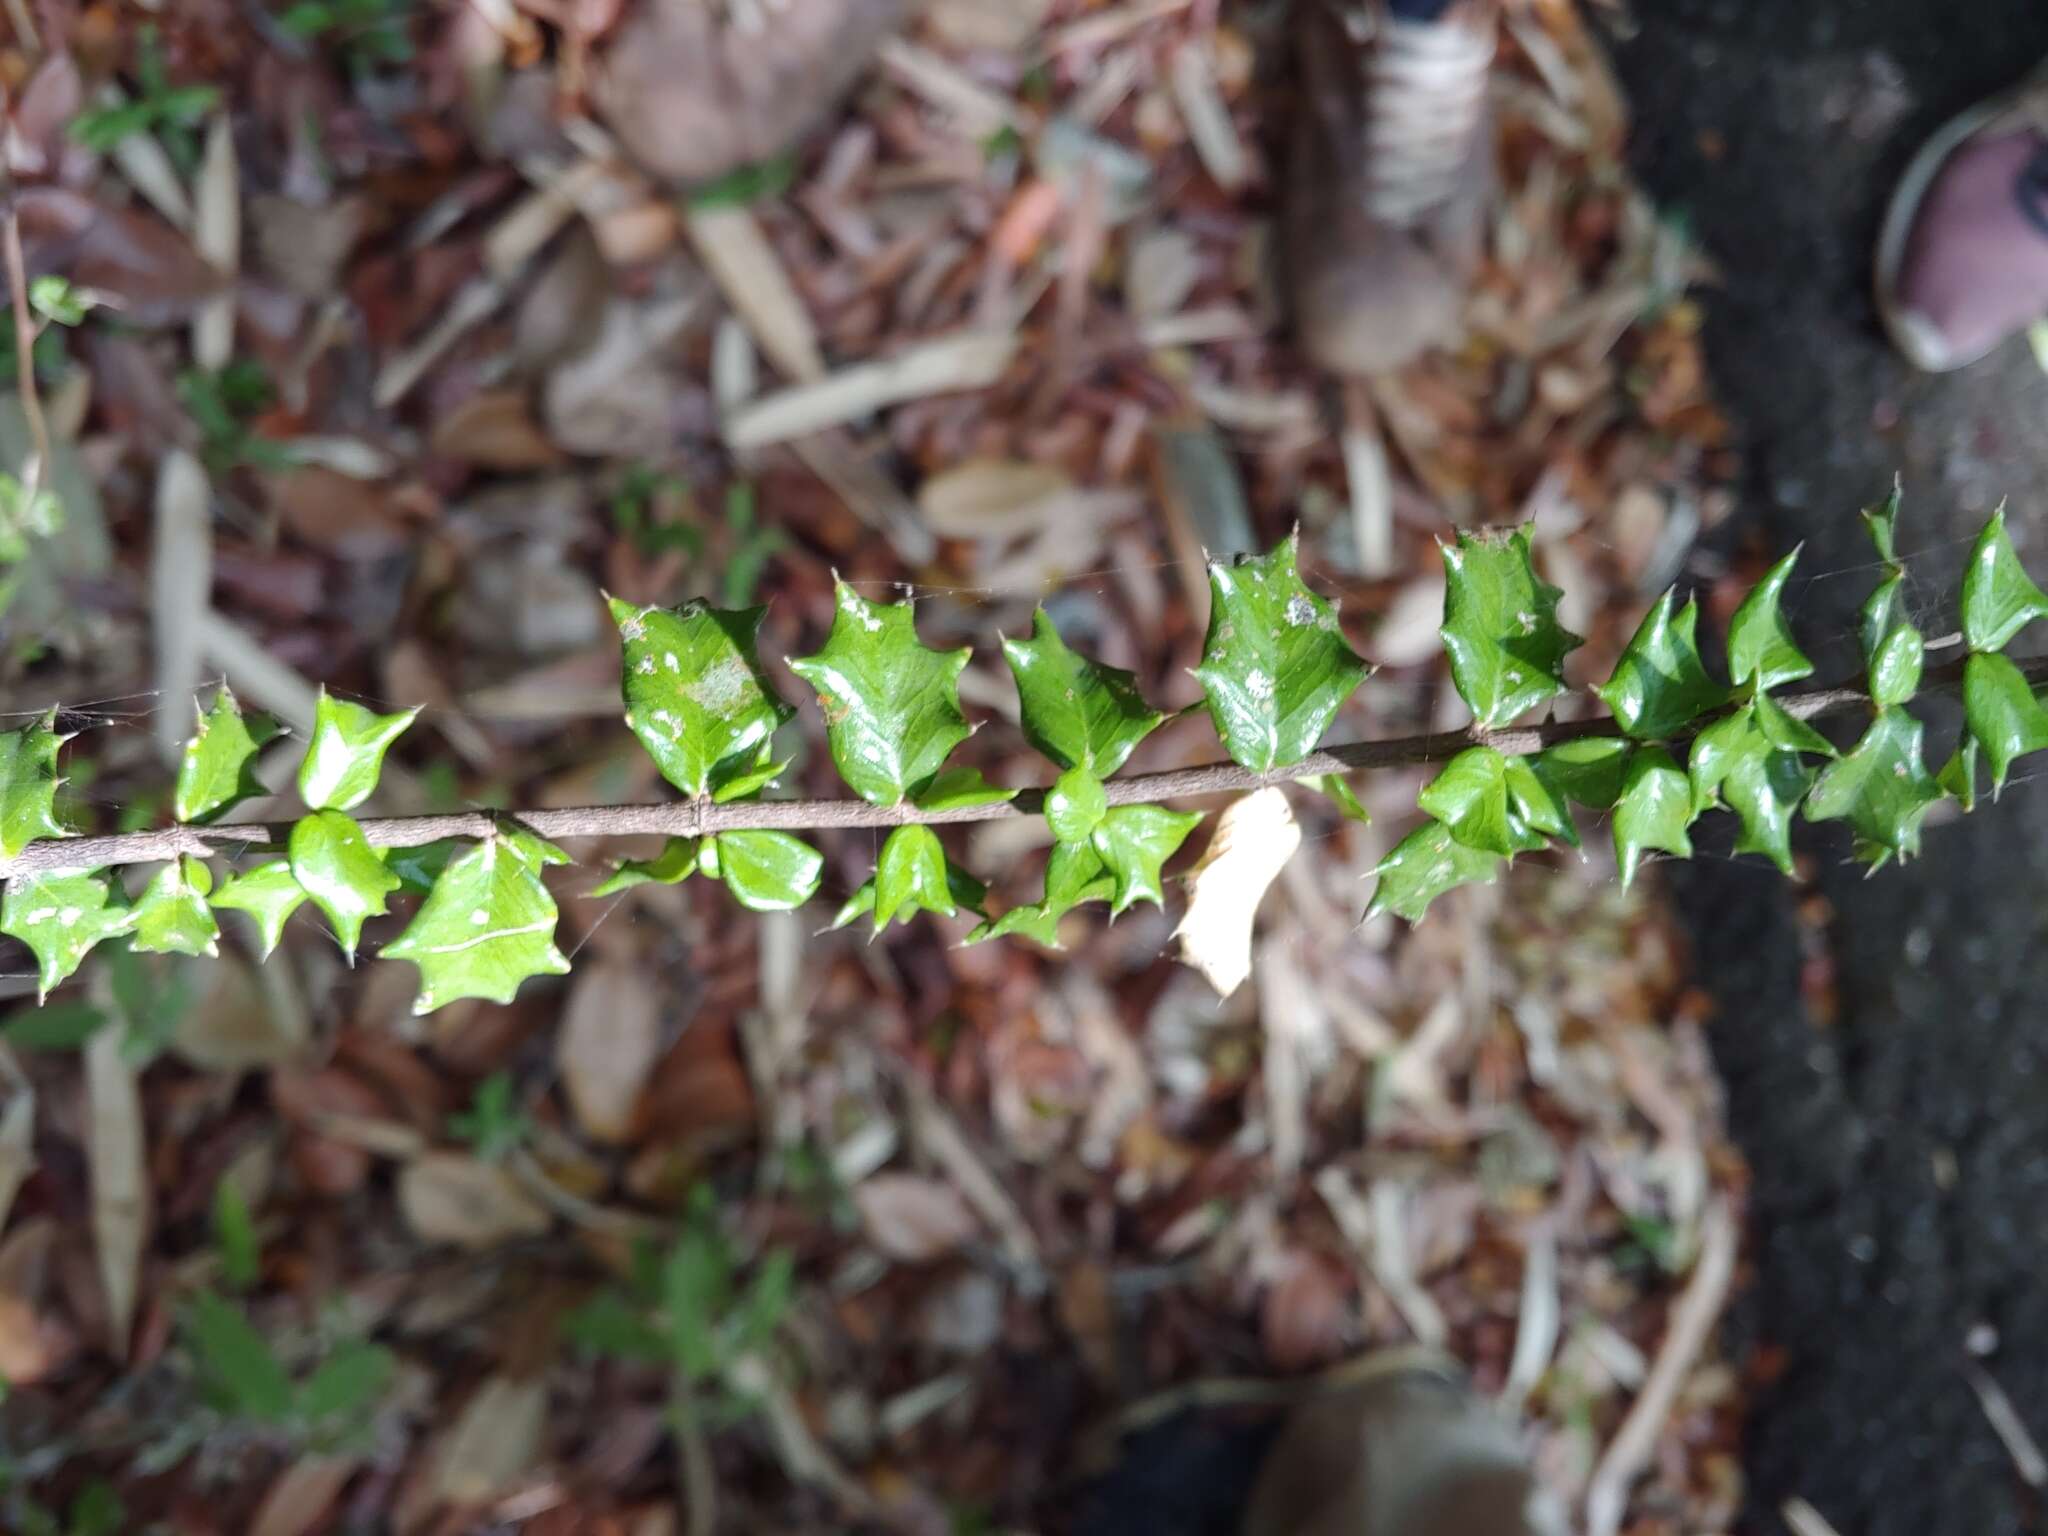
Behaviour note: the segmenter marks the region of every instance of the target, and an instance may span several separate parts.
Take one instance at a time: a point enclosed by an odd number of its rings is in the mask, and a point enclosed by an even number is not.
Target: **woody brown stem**
[[[906,824],[945,825],[1040,815],[1044,791],[1026,789],[1007,802],[929,811],[908,803],[882,807],[857,799],[812,800],[690,801],[500,813],[469,812],[363,820],[361,829],[372,846],[413,847],[449,838],[482,838],[507,817],[549,840],[636,835],[700,836],[735,830],[889,829]],[[1111,806],[1245,792],[1314,777],[1438,762],[1476,745],[1511,755],[1527,755],[1571,740],[1619,735],[1617,722],[1605,718],[1488,729],[1480,728],[1334,746],[1282,768],[1258,772],[1229,761],[1113,779],[1104,786]],[[13,860],[0,860],[0,879],[59,869],[90,869],[164,861],[188,854],[277,852],[287,843],[290,823],[253,822],[210,826],[184,825],[134,833],[30,842]],[[1773,698],[1792,718],[1811,720],[1869,707],[1868,693],[1861,685],[1847,684],[1780,693]],[[1964,660],[1960,658],[1927,671],[1922,689],[1954,688],[1961,683]],[[2030,686],[2048,686],[2048,659],[2021,664]]]

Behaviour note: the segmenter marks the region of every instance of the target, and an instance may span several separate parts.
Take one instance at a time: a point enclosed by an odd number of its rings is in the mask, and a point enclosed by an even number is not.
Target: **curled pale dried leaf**
[[[1196,969],[1221,995],[1228,996],[1250,975],[1253,922],[1262,896],[1301,843],[1302,834],[1283,790],[1270,786],[1242,798],[1224,810],[1207,850],[1189,875],[1189,907],[1176,931],[1180,960]]]

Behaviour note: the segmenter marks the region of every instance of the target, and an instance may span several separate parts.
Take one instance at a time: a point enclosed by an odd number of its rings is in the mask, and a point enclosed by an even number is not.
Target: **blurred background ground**
[[[1738,862],[1698,864],[1674,880],[1701,976],[1722,1001],[1714,1058],[1728,1086],[1732,1128],[1755,1170],[1756,1285],[1739,1310],[1743,1334],[1772,1366],[1750,1409],[1751,1519],[1768,1530],[1785,1498],[1803,1495],[1841,1531],[2034,1530],[2040,1506],[1989,1421],[1968,1374],[1974,1352],[2038,1434],[2048,1393],[2047,1232],[2038,1220],[2048,1168],[2039,1008],[2048,978],[2048,812],[2034,786],[2021,786],[1998,811],[1931,834],[1923,861],[1869,880],[1824,840],[1807,897]],[[1915,377],[1883,346],[1869,293],[1869,254],[1892,179],[1939,122],[2048,59],[2048,12],[2026,0],[1977,0],[1963,7],[1890,0],[1793,5],[1666,2],[1639,7],[1640,29],[1618,57],[1638,108],[1632,156],[1661,205],[1682,212],[1721,274],[1705,298],[1710,369],[1744,451],[1740,505],[1723,536],[1783,547],[1805,540],[1811,570],[1838,573],[1867,558],[1853,511],[1901,473],[1922,601],[1951,603],[1970,529],[2003,497],[2032,557],[2048,544],[2048,384],[2022,341],[1955,377]],[[1840,665],[1862,581],[1832,576],[1805,584],[1796,602],[1804,637]],[[1826,940],[1801,952],[1801,901]]]
[[[1744,1496],[1735,1442],[1753,1394],[1756,1528],[1801,1494],[1846,1530],[2009,1525],[2013,1466],[1959,1370],[1965,1336],[2039,1339],[2025,1196],[2048,1171],[2009,1004],[2034,992],[2031,901],[2027,795],[1930,837],[1926,864],[1864,884],[1817,841],[1811,890],[1723,861],[1680,884],[1718,1017],[1651,878],[1620,897],[1597,825],[1588,853],[1443,902],[1422,929],[1354,928],[1369,867],[1405,831],[1419,774],[1365,784],[1370,828],[1304,796],[1306,842],[1261,911],[1255,979],[1224,1003],[1166,957],[1176,910],[1073,925],[1066,958],[922,925],[878,943],[813,932],[867,873],[871,841],[831,839],[820,910],[762,921],[700,883],[583,899],[614,847],[583,845],[558,886],[574,977],[413,1020],[408,965],[344,967],[304,918],[269,966],[107,961],[37,1014],[11,1011],[0,1149],[0,1452],[10,1519],[117,1497],[138,1530],[670,1532],[713,1485],[728,1529],[1062,1530],[1089,1513],[1105,1421],[1252,1378],[1304,1381],[1381,1344],[1440,1342],[1521,1414],[1546,1487],[1576,1519],[1596,1501],[1637,1535],[1730,1530]],[[1528,518],[1596,679],[1666,582],[1696,584],[1719,618],[1770,555],[1810,540],[1799,607],[1829,663],[1863,589],[1856,509],[1904,467],[1924,599],[1951,589],[1957,538],[2038,446],[2039,374],[2020,348],[1958,381],[1908,382],[1878,348],[1861,276],[1880,191],[1921,130],[2048,44],[2018,4],[1967,32],[1931,8],[1659,8],[1512,0],[1497,71],[1504,192],[1465,347],[1378,387],[1393,489],[1393,570],[1367,569],[1378,512],[1353,503],[1330,392],[1294,355],[1266,272],[1288,97],[1281,10],[1200,0],[936,0],[792,156],[678,193],[659,179],[703,125],[656,120],[607,60],[649,53],[632,4],[192,1],[149,16],[126,4],[10,8],[72,42],[79,87],[43,75],[18,27],[5,63],[31,264],[101,288],[120,306],[67,334],[43,377],[75,516],[5,615],[4,707],[69,710],[73,821],[155,820],[192,683],[225,675],[247,702],[301,722],[314,684],[423,715],[386,779],[384,809],[654,799],[660,782],[616,717],[617,648],[596,595],[770,603],[766,651],[813,649],[837,569],[872,595],[915,591],[927,641],[982,647],[963,684],[990,776],[1038,783],[987,642],[1038,603],[1170,707],[1189,702],[1206,609],[1198,553],[1270,543],[1300,520],[1307,564],[1380,672],[1340,723],[1346,736],[1400,735],[1461,718],[1437,670],[1435,534]],[[1743,1206],[1751,1176],[1724,1136],[1712,1040],[1763,1190],[1754,1289],[1732,1348],[1672,1325],[1709,1234]],[[692,1388],[712,1428],[677,1439],[641,1251],[737,1288],[681,1309],[722,1343]],[[1160,1518],[1263,1419],[1240,1401],[1133,1461]],[[1006,827],[957,840],[1006,901],[1029,898],[1037,849]],[[254,1349],[297,1383],[267,1415],[215,1379]],[[805,713],[794,787],[833,791],[815,714]],[[338,1357],[359,1385],[314,1422],[302,1397]],[[109,82],[154,111],[78,137]],[[1166,728],[1134,767],[1179,765],[1203,736]],[[858,408],[824,415],[806,384],[836,373]],[[1702,310],[1688,232],[1721,268]],[[1188,1530],[1230,1528],[1221,1496],[1188,1511]],[[1740,410],[1733,430],[1709,394],[1708,356]],[[2048,1392],[1992,1353],[2022,1406]],[[908,355],[911,387],[856,368]],[[775,9],[727,4],[741,36]],[[1632,109],[1603,60],[1618,37]]]

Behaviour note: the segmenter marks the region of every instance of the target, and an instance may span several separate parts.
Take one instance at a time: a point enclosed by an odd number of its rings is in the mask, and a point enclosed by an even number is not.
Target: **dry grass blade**
[[[1989,1423],[2010,1457],[2017,1475],[2032,1490],[2048,1485],[2048,1462],[2008,1395],[1983,1367],[1974,1361],[1967,1361],[1964,1367],[1965,1378],[1979,1402]]]
[[[802,1411],[774,1369],[758,1357],[749,1355],[736,1360],[728,1375],[732,1387],[759,1403],[785,1472],[796,1482],[829,1491],[851,1514],[871,1518],[875,1511],[874,1500],[848,1473],[811,1432]]]
[[[1541,1381],[1556,1348],[1562,1325],[1562,1306],[1559,1291],[1556,1235],[1547,1223],[1536,1226],[1527,1240],[1516,1339],[1507,1379],[1500,1394],[1504,1403],[1517,1410]]]
[[[961,134],[978,142],[1006,127],[1022,130],[1027,122],[1013,103],[986,87],[932,51],[898,38],[884,43],[878,56],[884,66],[911,90],[953,118]]]
[[[310,735],[316,710],[317,690],[304,677],[276,657],[260,641],[210,607],[198,615],[197,629],[204,658],[225,675],[236,696],[278,717],[301,734]]]
[[[1734,1275],[1740,1236],[1739,1222],[1726,1199],[1712,1204],[1703,1220],[1699,1254],[1644,1387],[1598,1463],[1585,1498],[1587,1536],[1613,1536],[1620,1530],[1630,1486],[1649,1464],[1661,1432],[1687,1376],[1718,1321]]]
[[[123,1052],[124,1030],[110,1025],[98,1029],[86,1043],[84,1054],[93,1233],[106,1310],[108,1350],[117,1358],[126,1359],[139,1298],[140,1266],[148,1235],[150,1202],[146,1163],[146,1129],[135,1069]]]
[[[742,205],[686,209],[684,225],[694,249],[763,354],[789,379],[809,382],[825,375],[825,363],[814,324],[775,249],[765,237],[753,212]]]
[[[231,281],[240,273],[241,205],[238,168],[231,125],[226,114],[214,118],[208,132],[204,157],[197,185],[193,237],[198,254]],[[195,313],[192,332],[193,360],[199,368],[213,373],[225,368],[233,356],[236,297],[231,288],[204,301]]]
[[[162,217],[179,229],[190,230],[195,213],[185,187],[168,153],[152,133],[137,130],[122,136],[108,153],[122,176]],[[96,104],[101,110],[114,111],[128,105],[128,99],[116,86],[108,85],[98,93]]]
[[[1317,1042],[1326,1042],[1331,1034],[1328,1016],[1300,959],[1298,938],[1274,933],[1260,945],[1258,972],[1259,1011],[1264,1045],[1263,1079],[1274,1175],[1282,1185],[1290,1184],[1300,1173],[1307,1153],[1309,1126],[1308,1096],[1315,1062]]]
[[[460,289],[444,314],[419,341],[390,359],[379,372],[373,384],[373,402],[382,410],[396,405],[456,341],[502,305],[507,295],[507,288],[493,277],[479,276]]]
[[[1788,1499],[1782,1506],[1779,1513],[1794,1536],[1840,1536],[1835,1527],[1823,1517],[1811,1503],[1800,1497]]]
[[[1017,337],[1011,332],[966,331],[919,343],[888,359],[857,365],[763,397],[727,419],[723,436],[734,451],[760,448],[858,420],[880,409],[929,396],[989,387],[1003,375],[1016,351]]]
[[[1009,1260],[1030,1278],[1042,1273],[1043,1261],[1039,1246],[1020,1209],[967,1141],[966,1135],[930,1090],[913,1075],[903,1079],[910,1103],[912,1132],[923,1153],[944,1169],[969,1205],[996,1231]]]
[[[1174,54],[1171,66],[1171,82],[1175,99],[1199,158],[1219,187],[1230,194],[1240,190],[1250,179],[1249,157],[1218,87],[1213,60],[1207,46],[1199,39],[1184,43]]]
[[[176,760],[192,724],[185,702],[193,699],[200,682],[205,648],[201,622],[209,610],[212,580],[211,487],[197,460],[184,449],[171,449],[162,462],[157,480],[151,593],[156,662],[156,683],[163,705],[154,715],[159,748],[167,760]]]
[[[1374,578],[1390,575],[1395,569],[1392,480],[1388,459],[1369,391],[1354,382],[1343,387],[1344,421],[1339,439],[1349,488],[1354,540],[1360,574]]]

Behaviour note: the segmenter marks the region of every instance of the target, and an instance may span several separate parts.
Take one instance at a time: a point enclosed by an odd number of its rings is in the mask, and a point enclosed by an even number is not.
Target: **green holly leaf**
[[[197,731],[185,747],[179,769],[173,803],[174,819],[187,823],[206,823],[244,800],[265,795],[267,791],[254,775],[259,751],[278,734],[278,726],[263,716],[246,719],[229,689],[221,687],[210,710],[198,712]]]
[[[1057,843],[1077,844],[1086,842],[1108,813],[1108,800],[1102,783],[1086,765],[1077,764],[1061,774],[1045,797],[1043,809],[1048,825]]]
[[[1866,525],[1866,529],[1881,560],[1888,564],[1897,564],[1896,547],[1896,524],[1902,504],[1902,486],[1895,477],[1894,487],[1885,502],[1862,510],[1861,515]]]
[[[1507,777],[1507,759],[1495,749],[1483,746],[1466,749],[1451,760],[1417,798],[1420,809],[1445,826],[1455,840],[1472,849],[1507,856],[1545,846],[1545,840],[1522,826],[1511,808]]]
[[[1882,580],[1865,601],[1859,615],[1859,643],[1867,665],[1874,663],[1889,636],[1902,625],[1910,625],[1904,602],[1904,574],[1895,568]]]
[[[259,931],[262,957],[267,958],[279,944],[286,921],[307,898],[285,859],[264,862],[224,881],[209,899],[215,909],[240,910],[253,918]]]
[[[953,768],[943,770],[915,792],[914,804],[925,810],[942,811],[1010,801],[1019,793],[1018,789],[990,784],[977,768]]]
[[[1869,657],[1868,685],[1873,706],[1881,711],[1909,701],[1916,693],[1923,669],[1924,646],[1921,634],[1914,626],[1901,620],[1893,623],[1876,643]]]
[[[622,690],[626,719],[668,782],[693,799],[743,779],[758,790],[775,776],[767,761],[771,737],[795,712],[776,696],[758,657],[758,634],[766,608],[718,609],[696,600],[675,611],[635,605],[613,598],[608,603],[622,640]]]
[[[2005,522],[2005,506],[2001,503],[1980,533],[1964,575],[1962,590],[1962,623],[1967,644],[1974,653],[2000,651],[2031,620],[2048,615],[2048,596],[2026,574],[2010,541]]]
[[[1364,920],[1368,921],[1386,911],[1417,923],[1438,896],[1462,884],[1493,884],[1504,861],[1499,855],[1473,849],[1456,841],[1442,823],[1426,820],[1383,859],[1375,871],[1378,880]]]
[[[1663,740],[1678,734],[1695,719],[1727,702],[1728,691],[1708,674],[1697,648],[1698,603],[1689,600],[1674,616],[1672,609],[1674,592],[1668,588],[1640,625],[1609,681],[1595,689],[1626,734],[1640,740]]]
[[[1138,744],[1164,721],[1166,715],[1147,706],[1130,672],[1101,665],[1068,649],[1043,607],[1034,612],[1034,634],[1030,640],[1004,639],[1003,650],[1018,687],[1023,732],[1034,748],[1063,768],[1086,767],[1100,779],[1118,772]]]
[[[1645,851],[1656,850],[1689,858],[1692,851],[1686,829],[1692,817],[1691,783],[1667,750],[1659,746],[1644,747],[1631,757],[1613,814],[1612,835],[1624,887],[1631,883]]]
[[[1769,702],[1760,694],[1753,706],[1716,721],[1693,740],[1688,766],[1694,816],[1723,801],[1740,819],[1737,851],[1763,853],[1789,875],[1793,866],[1789,838],[1791,816],[1812,781],[1812,772],[1802,763],[1796,751],[1782,748],[1761,728],[1755,706]]]
[[[1530,525],[1505,530],[1459,531],[1455,544],[1442,549],[1447,584],[1441,633],[1449,656],[1455,687],[1482,726],[1504,724],[1564,690],[1563,658],[1584,642],[1556,621],[1562,591],[1540,580],[1533,569]]]
[[[1958,801],[1965,813],[1973,811],[1976,805],[1979,744],[1966,728],[1962,734],[1957,747],[1937,776],[1937,783],[1942,791]]]
[[[69,835],[55,817],[54,800],[60,781],[56,773],[58,749],[67,738],[54,734],[56,715],[54,709],[36,723],[0,734],[0,858],[13,859],[30,841]]]
[[[387,912],[386,897],[403,884],[368,843],[359,825],[342,811],[332,809],[313,812],[294,824],[287,845],[291,872],[308,897],[325,914],[345,955],[353,962],[365,919]]]
[[[533,976],[566,974],[570,965],[554,943],[559,910],[539,875],[544,866],[568,862],[561,850],[521,828],[503,826],[451,862],[404,932],[382,950],[383,957],[411,960],[420,970],[422,986],[413,1011],[422,1015],[457,999],[476,998],[510,1004],[522,983]]]
[[[907,921],[922,910],[951,918],[958,910],[951,894],[946,855],[939,839],[930,827],[914,825],[896,828],[884,843],[876,866],[873,928],[878,933],[894,921]]]
[[[1857,836],[1859,856],[1878,864],[1893,856],[1906,859],[1918,853],[1920,825],[1928,809],[1942,796],[1922,757],[1923,726],[1905,710],[1891,709],[1878,715],[1851,751],[1823,770],[1806,798],[1805,813],[1810,821],[1846,819]]]
[[[1779,609],[1782,593],[1800,553],[1797,548],[1774,566],[1741,602],[1729,625],[1728,649],[1731,678],[1738,688],[1753,681],[1758,693],[1811,675],[1815,667],[1797,647]]]
[[[1303,584],[1297,567],[1297,535],[1292,534],[1265,557],[1238,556],[1229,564],[1211,562],[1208,568],[1213,603],[1202,662],[1194,671],[1204,689],[1212,722],[1225,748],[1240,765],[1261,772],[1299,761],[1314,749],[1342,705],[1371,671],[1344,641],[1333,607]]]
[[[1746,708],[1717,719],[1701,731],[1692,741],[1686,763],[1691,792],[1691,811],[1695,817],[1717,804],[1721,785],[1731,771],[1737,758],[1750,747],[1752,739],[1762,740],[1750,710]]]
[[[897,805],[936,777],[948,754],[971,732],[958,703],[957,680],[971,653],[966,647],[944,653],[923,646],[916,637],[912,604],[869,603],[843,582],[836,585],[836,616],[823,651],[791,662],[792,669],[817,691],[833,757],[843,779],[862,797],[877,805]]]
[[[861,917],[872,914],[876,906],[877,892],[875,880],[870,879],[855,891],[839,909],[829,925],[830,929],[835,930],[844,928]]]
[[[102,940],[126,933],[133,927],[134,913],[119,886],[103,872],[49,871],[10,879],[0,906],[0,932],[22,941],[34,954],[38,963],[38,1001],[46,998],[49,992],[75,972],[91,949]]]
[[[412,847],[389,847],[378,849],[379,855],[391,871],[398,876],[405,891],[423,895],[430,892],[449,862],[470,846],[468,839],[448,838]]]
[[[374,791],[388,747],[415,720],[418,708],[383,716],[353,703],[333,697],[323,689],[317,699],[314,731],[297,779],[301,797],[312,811],[346,811],[362,803]]]
[[[1540,753],[1535,761],[1539,771],[1575,802],[1595,810],[1610,810],[1621,795],[1634,746],[1623,738],[1612,736],[1586,736],[1563,742]]]
[[[1323,794],[1333,801],[1344,818],[1369,825],[1372,817],[1358,798],[1347,779],[1342,774],[1327,774],[1299,781]]]
[[[152,878],[134,907],[130,946],[133,951],[217,957],[219,929],[206,899],[213,888],[212,873],[203,861],[188,855],[165,866]]]
[[[672,837],[667,840],[661,853],[651,860],[621,862],[610,877],[590,892],[593,897],[607,896],[646,883],[670,885],[681,883],[698,871],[701,847],[700,839]]]
[[[792,759],[775,759],[771,748],[764,745],[754,765],[745,769],[729,770],[722,766],[713,774],[718,786],[713,792],[714,803],[727,803],[752,797],[775,782],[790,766]]]
[[[1881,711],[1909,700],[1916,691],[1923,667],[1924,647],[1921,635],[1907,617],[1903,572],[1894,570],[1867,599],[1860,616],[1860,638],[1867,665],[1869,691],[1874,705]]]
[[[1789,833],[1792,815],[1812,783],[1814,774],[1795,753],[1776,748],[1759,732],[1755,732],[1727,775],[1721,793],[1741,824],[1735,850],[1766,855],[1788,876],[1794,872]]]
[[[1580,846],[1579,834],[1570,813],[1566,789],[1542,757],[1511,756],[1506,759],[1505,774],[1511,817],[1520,835],[1537,834],[1559,837],[1572,847]]]
[[[1118,916],[1141,899],[1163,905],[1162,867],[1201,820],[1201,813],[1178,813],[1156,805],[1136,805],[1111,808],[1090,835],[1090,842],[1114,882],[1112,913]]]
[[[1760,693],[1752,700],[1750,711],[1757,727],[1770,743],[1781,750],[1798,753],[1809,753],[1831,758],[1839,755],[1833,743],[1806,722],[1793,716],[1768,695]]]
[[[1113,901],[1118,885],[1091,842],[1057,843],[1048,854],[1042,902],[1008,909],[996,922],[979,925],[967,938],[970,944],[1015,934],[1027,937],[1049,949],[1060,950],[1058,923],[1069,912],[1082,904]]]
[[[2043,708],[2020,669],[2005,657],[1991,652],[1970,655],[1965,663],[1963,698],[1969,738],[1980,747],[1990,763],[1994,795],[2001,791],[2012,762],[2020,755],[2048,748],[2048,709]]]
[[[718,874],[734,897],[746,908],[759,912],[792,910],[808,901],[818,890],[823,862],[822,854],[801,839],[777,830],[741,830],[721,833],[713,840]]]

